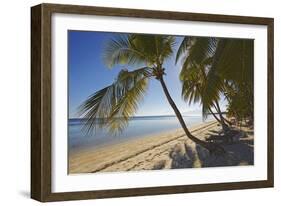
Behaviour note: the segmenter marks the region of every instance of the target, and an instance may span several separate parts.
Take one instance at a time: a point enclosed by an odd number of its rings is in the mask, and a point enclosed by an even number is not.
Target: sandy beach
[[[124,142],[93,149],[89,148],[84,150],[77,151],[69,154],[69,174],[81,173],[108,172],[142,170],[189,168],[224,166],[247,165],[253,165],[254,161],[254,141],[253,130],[245,127],[242,127],[238,135],[235,136],[233,143],[223,143],[222,145],[227,153],[219,157],[210,154],[205,148],[195,144],[186,137],[182,129],[179,129],[151,136],[131,140]],[[205,140],[213,134],[218,134],[222,128],[214,120],[191,127],[189,131],[198,138]]]

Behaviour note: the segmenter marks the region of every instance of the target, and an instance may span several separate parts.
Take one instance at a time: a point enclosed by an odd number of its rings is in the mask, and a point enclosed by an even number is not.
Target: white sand
[[[69,159],[69,173],[111,172],[118,171],[145,170],[158,169],[181,168],[206,167],[217,166],[248,165],[253,163],[253,134],[249,131],[244,131],[249,133],[249,135],[235,143],[226,145],[223,146],[227,152],[224,156],[219,157],[211,156],[208,151],[200,146],[195,144],[186,137],[182,129],[178,129],[173,131],[137,139],[96,149],[89,149],[70,154]],[[212,121],[212,122],[205,123],[192,127],[190,130],[195,137],[205,140],[210,134],[210,132],[215,132],[221,130],[220,126],[216,122]]]

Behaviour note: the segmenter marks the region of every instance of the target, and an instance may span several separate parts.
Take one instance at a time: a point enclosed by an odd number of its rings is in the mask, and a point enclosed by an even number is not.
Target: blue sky
[[[108,41],[116,35],[116,33],[99,32],[85,31],[68,31],[68,76],[69,108],[69,118],[78,118],[77,109],[82,102],[93,93],[111,84],[114,80],[121,69],[126,68],[130,70],[135,69],[127,65],[116,66],[110,69],[105,64],[102,58],[102,54],[104,47]],[[161,115],[173,115],[173,111],[167,101],[163,93],[160,83],[155,79],[151,79],[146,95],[140,105],[136,115],[138,116]],[[185,115],[201,114],[201,107],[197,104],[193,105],[189,105],[182,100],[181,95],[181,84],[179,80],[180,63],[175,66],[175,58],[173,57],[166,61],[164,65],[167,75],[164,77],[168,88],[172,97],[180,110]],[[179,43],[182,37],[177,37],[176,39]],[[175,50],[177,49],[178,45],[176,45]]]

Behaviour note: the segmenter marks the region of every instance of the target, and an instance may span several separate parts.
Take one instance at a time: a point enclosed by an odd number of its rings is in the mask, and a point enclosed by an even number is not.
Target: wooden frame
[[[83,6],[46,4],[41,4],[31,8],[31,109],[31,197],[42,202],[53,201],[72,200],[117,197],[147,195],[153,195],[177,193],[197,192],[227,190],[258,188],[273,187],[274,177],[274,146],[273,137],[274,131],[273,124],[274,114],[273,67],[273,50],[274,22],[272,18],[249,17],[218,15],[176,12],[124,9]],[[88,15],[115,16],[126,17],[153,18],[159,19],[182,20],[210,22],[217,22],[247,24],[260,25],[266,25],[268,33],[268,118],[268,151],[267,180],[261,181],[256,181],[225,183],[190,185],[127,189],[107,190],[74,192],[60,193],[52,193],[51,188],[51,119],[52,121],[51,111],[51,17],[53,13],[62,13]]]

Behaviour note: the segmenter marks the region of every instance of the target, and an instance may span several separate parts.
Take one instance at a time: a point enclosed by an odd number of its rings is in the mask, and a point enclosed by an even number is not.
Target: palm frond
[[[139,51],[137,47],[135,47],[129,35],[119,35],[112,39],[107,43],[105,48],[104,49],[104,53],[103,58],[105,62],[110,68],[118,64],[128,64],[133,65],[137,64],[144,63],[146,62],[148,57],[140,51]]]
[[[229,103],[228,109],[233,112],[235,110],[248,115],[253,113],[253,84],[254,78],[253,71],[254,41],[246,39],[228,39],[193,37],[193,39],[184,38],[178,50],[176,58],[176,63],[183,56],[182,68],[180,78],[183,86],[182,89],[182,96],[185,101],[189,103],[194,102],[201,102],[202,106],[202,113],[205,118],[208,112],[214,103],[218,101],[224,94]],[[247,112],[242,108],[246,108],[246,105],[242,102],[248,102],[247,105]],[[197,69],[197,73],[193,71]]]
[[[201,101],[202,91],[204,86],[204,82],[202,78],[203,78],[201,73],[197,66],[192,65],[194,66],[189,65],[189,67],[183,68],[180,73],[180,79],[182,83],[182,96],[183,100],[189,103],[189,105],[192,103],[196,103]]]
[[[87,132],[94,131],[98,128],[106,128],[109,132],[114,133],[122,132],[127,125],[130,118],[135,114],[142,99],[147,89],[148,84],[148,80],[151,75],[151,69],[146,67],[132,71],[121,70],[116,80],[111,85],[100,90],[95,93],[86,100],[80,107],[80,113],[82,117],[86,119],[86,123],[84,129]]]
[[[176,57],[175,61],[176,65],[181,56],[185,55],[188,50],[192,44],[192,41],[196,38],[192,37],[184,37],[177,51],[176,56]]]
[[[219,73],[227,79],[229,80],[238,81],[245,81],[248,77],[247,81],[253,79],[253,40],[242,40],[232,39],[230,40],[224,40],[225,44],[225,47],[220,59],[217,64],[216,67],[217,72]]]
[[[175,47],[175,39],[173,36],[161,35],[136,34],[132,34],[130,37],[133,47],[135,48],[149,58],[147,62],[151,65],[163,64],[164,60],[166,60],[172,56],[174,45]]]
[[[158,51],[160,51],[159,54],[160,64],[163,64],[165,59],[166,60],[169,59],[172,55],[173,54],[173,50],[176,44],[175,39],[173,36],[159,36],[158,39],[161,38],[159,43],[157,43]]]
[[[222,57],[221,56],[223,55],[225,46],[226,46],[226,42],[222,40],[218,42],[218,43],[214,57],[212,59],[212,64],[207,76],[207,78],[206,87],[204,88],[203,95],[203,101],[202,101],[205,107],[210,107],[214,101],[218,101],[220,97],[220,95],[223,90],[224,86],[223,81],[221,77],[218,73],[216,69],[218,66],[220,60],[221,62]]]
[[[163,61],[172,56],[173,50],[174,45],[175,47],[175,38],[172,36],[159,35],[137,34],[131,34],[129,35],[119,35],[109,41],[105,48],[105,51],[103,57],[104,60],[109,67],[113,67],[114,65],[121,64],[139,65],[140,64],[150,66],[158,64],[163,64]]]
[[[213,56],[213,60],[212,65],[208,73],[208,79],[205,92],[206,97],[205,100],[207,104],[214,99],[218,98],[219,92],[225,92],[225,85],[224,81],[231,81],[240,84],[239,82],[243,83],[247,82],[253,85],[253,41],[249,40],[226,39],[219,40],[215,55]],[[213,98],[207,98],[211,96]]]
[[[202,117],[204,120],[207,119],[208,116],[210,112],[210,107],[205,104],[202,104]]]
[[[206,59],[213,56],[216,51],[218,39],[217,38],[209,37],[197,37],[194,41],[187,54],[189,63],[194,64],[200,64]]]

